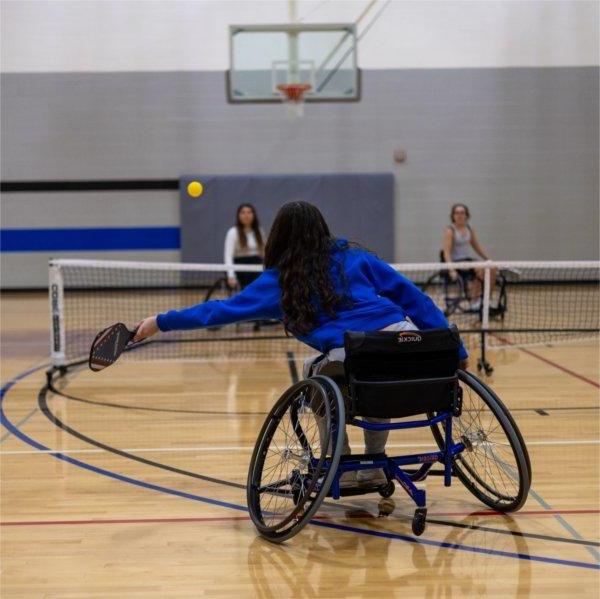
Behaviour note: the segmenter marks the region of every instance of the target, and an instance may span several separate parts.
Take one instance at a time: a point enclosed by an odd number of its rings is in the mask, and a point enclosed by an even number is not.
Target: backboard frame
[[[231,104],[252,104],[281,103],[282,99],[279,95],[275,94],[271,97],[248,97],[244,98],[237,96],[233,93],[232,78],[232,68],[234,64],[234,43],[233,39],[235,34],[244,32],[253,33],[268,33],[287,32],[291,33],[316,32],[339,32],[345,30],[352,36],[354,42],[350,56],[354,66],[355,77],[354,82],[355,94],[349,97],[338,96],[330,97],[322,97],[306,96],[304,100],[310,103],[331,103],[339,102],[344,103],[361,101],[362,92],[362,79],[361,72],[358,66],[357,45],[357,32],[355,23],[332,23],[318,24],[312,23],[308,24],[298,23],[281,23],[273,24],[229,25],[229,68],[225,73],[227,101]],[[287,62],[282,58],[279,62]],[[304,62],[301,58],[298,62]]]

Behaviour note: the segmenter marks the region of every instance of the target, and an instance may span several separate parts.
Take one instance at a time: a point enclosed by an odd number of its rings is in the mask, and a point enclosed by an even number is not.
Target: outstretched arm
[[[387,297],[402,309],[417,327],[421,329],[446,328],[450,325],[443,313],[435,304],[428,295],[424,293],[412,282],[383,261],[373,256],[368,257],[371,274],[371,279],[379,295]],[[468,354],[461,341],[460,356],[461,360],[466,360]]]
[[[205,302],[179,310],[173,310],[147,318],[139,324],[135,339],[137,341],[148,337],[159,331],[186,330],[214,326],[220,326],[246,320],[275,319],[281,318],[282,314],[279,304],[280,296],[277,273],[272,269],[264,272],[241,292],[229,299],[222,301],[218,300]]]

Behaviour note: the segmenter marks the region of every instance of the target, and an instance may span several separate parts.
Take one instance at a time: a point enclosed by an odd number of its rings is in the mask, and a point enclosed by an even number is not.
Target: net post
[[[54,367],[62,366],[66,363],[65,346],[64,300],[64,284],[62,271],[60,265],[51,260],[49,263],[49,300],[51,323],[50,331],[51,331],[50,343],[51,355],[51,361]]]
[[[491,289],[491,272],[492,266],[490,262],[487,262],[484,268],[484,287],[483,294],[482,317],[482,329],[486,331],[489,329],[489,312]]]

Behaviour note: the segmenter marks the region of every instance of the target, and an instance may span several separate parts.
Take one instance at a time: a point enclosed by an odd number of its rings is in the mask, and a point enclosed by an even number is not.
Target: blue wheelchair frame
[[[455,457],[467,448],[464,443],[452,443],[452,420],[455,414],[449,411],[438,414],[434,418],[393,423],[372,423],[361,419],[351,418],[346,424],[368,430],[379,431],[431,427],[443,422],[445,442],[443,450],[400,456],[391,457],[384,454],[342,456],[331,484],[329,492],[333,500],[341,499],[340,478],[344,473],[373,469],[382,469],[385,473],[388,481],[397,481],[420,509],[425,510],[427,506],[426,497],[426,491],[418,488],[414,483],[424,480],[428,475],[433,465],[438,462],[443,464],[444,486],[451,487],[452,467]],[[415,472],[405,472],[401,467],[409,465],[421,465]],[[328,458],[324,465],[326,469],[330,467],[332,461]],[[316,459],[311,457],[313,467],[317,466]],[[336,436],[339,432],[334,428],[333,432]],[[358,492],[351,495],[362,494]]]
[[[384,454],[379,457],[373,457],[356,455],[341,459],[330,488],[331,496],[336,500],[341,497],[340,478],[345,472],[349,472],[372,469],[383,469],[388,479],[397,481],[414,501],[419,508],[426,508],[426,491],[417,488],[414,483],[424,480],[435,463],[440,461],[444,466],[444,486],[451,487],[452,467],[455,456],[466,449],[464,443],[452,443],[452,412],[443,412],[430,419],[393,423],[371,423],[361,419],[351,418],[347,424],[369,430],[378,431],[430,427],[444,422],[445,444],[444,450],[402,456],[390,457]],[[400,466],[414,465],[420,465],[415,473],[405,473]]]

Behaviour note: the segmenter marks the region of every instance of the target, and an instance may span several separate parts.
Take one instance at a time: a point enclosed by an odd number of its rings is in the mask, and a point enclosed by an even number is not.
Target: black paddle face
[[[128,344],[133,338],[136,331],[131,331],[122,323],[116,323],[98,333],[91,346],[89,360],[89,367],[92,371],[97,372],[111,365],[117,360]]]

